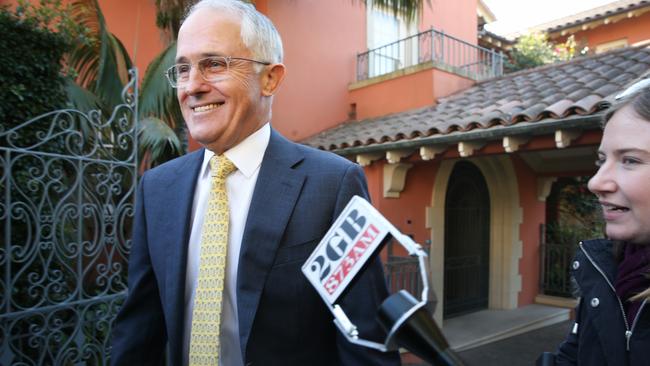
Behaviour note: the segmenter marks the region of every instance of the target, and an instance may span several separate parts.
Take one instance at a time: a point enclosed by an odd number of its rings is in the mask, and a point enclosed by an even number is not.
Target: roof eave
[[[589,130],[601,128],[602,112],[597,114],[582,116],[574,116],[567,118],[549,121],[523,122],[508,126],[497,126],[486,129],[479,129],[463,132],[455,132],[443,135],[436,135],[408,140],[337,149],[330,151],[343,156],[378,152],[382,152],[391,150],[412,149],[432,145],[447,145],[461,142],[480,141],[490,141],[509,136],[538,136],[553,133],[558,130]]]
[[[640,3],[638,4],[632,5],[626,8],[622,8],[607,13],[599,14],[592,16],[558,25],[553,26],[544,28],[542,26],[534,27],[532,29],[538,29],[550,34],[559,33],[566,30],[579,27],[597,23],[605,19],[617,16],[623,14],[636,11],[636,10],[646,8],[646,7],[650,9],[650,5],[647,3]]]

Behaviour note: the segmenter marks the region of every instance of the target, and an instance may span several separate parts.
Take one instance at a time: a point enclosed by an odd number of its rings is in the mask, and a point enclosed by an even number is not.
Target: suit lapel
[[[165,316],[169,318],[168,323],[173,328],[169,337],[173,360],[182,356],[182,337],[184,326],[184,304],[187,260],[192,207],[195,188],[204,154],[203,149],[188,155],[162,179],[157,187],[160,191],[152,197],[165,197],[157,202],[156,214],[161,219],[156,225],[160,230],[153,244],[166,254],[166,266],[163,270],[165,274],[165,287],[167,310]]]
[[[294,145],[272,130],[270,140],[262,162],[249,210],[248,218],[242,240],[238,271],[237,296],[240,340],[242,351],[242,355],[245,360],[245,350],[267,275],[271,268],[284,231],[304,183],[305,175],[298,169],[294,169],[295,165],[303,159],[302,154]]]

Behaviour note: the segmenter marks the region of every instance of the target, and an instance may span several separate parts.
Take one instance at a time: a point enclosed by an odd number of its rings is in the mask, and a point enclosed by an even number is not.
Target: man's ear
[[[265,96],[270,96],[274,95],[277,91],[281,83],[284,78],[286,69],[284,65],[280,63],[270,65],[269,70],[264,74],[262,82],[262,94]]]

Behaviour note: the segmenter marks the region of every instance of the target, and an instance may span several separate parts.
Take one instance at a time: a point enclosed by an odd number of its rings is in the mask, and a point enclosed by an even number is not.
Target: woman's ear
[[[264,74],[262,82],[262,94],[265,96],[270,96],[274,95],[277,91],[281,83],[284,78],[286,69],[284,65],[280,63],[270,65],[268,71]]]

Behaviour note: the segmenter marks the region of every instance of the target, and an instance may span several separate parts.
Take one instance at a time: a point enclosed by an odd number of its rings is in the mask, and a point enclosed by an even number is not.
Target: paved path
[[[461,359],[465,362],[465,366],[534,366],[536,360],[543,351],[554,351],[565,337],[573,321],[569,320],[508,338],[464,351],[458,353]],[[403,366],[425,366],[427,365],[413,355],[404,360]]]
[[[464,351],[458,354],[465,362],[466,366],[529,366],[534,365],[535,361],[540,354],[545,351],[554,351],[559,344],[565,337],[573,321],[566,321],[532,331],[499,341]]]

